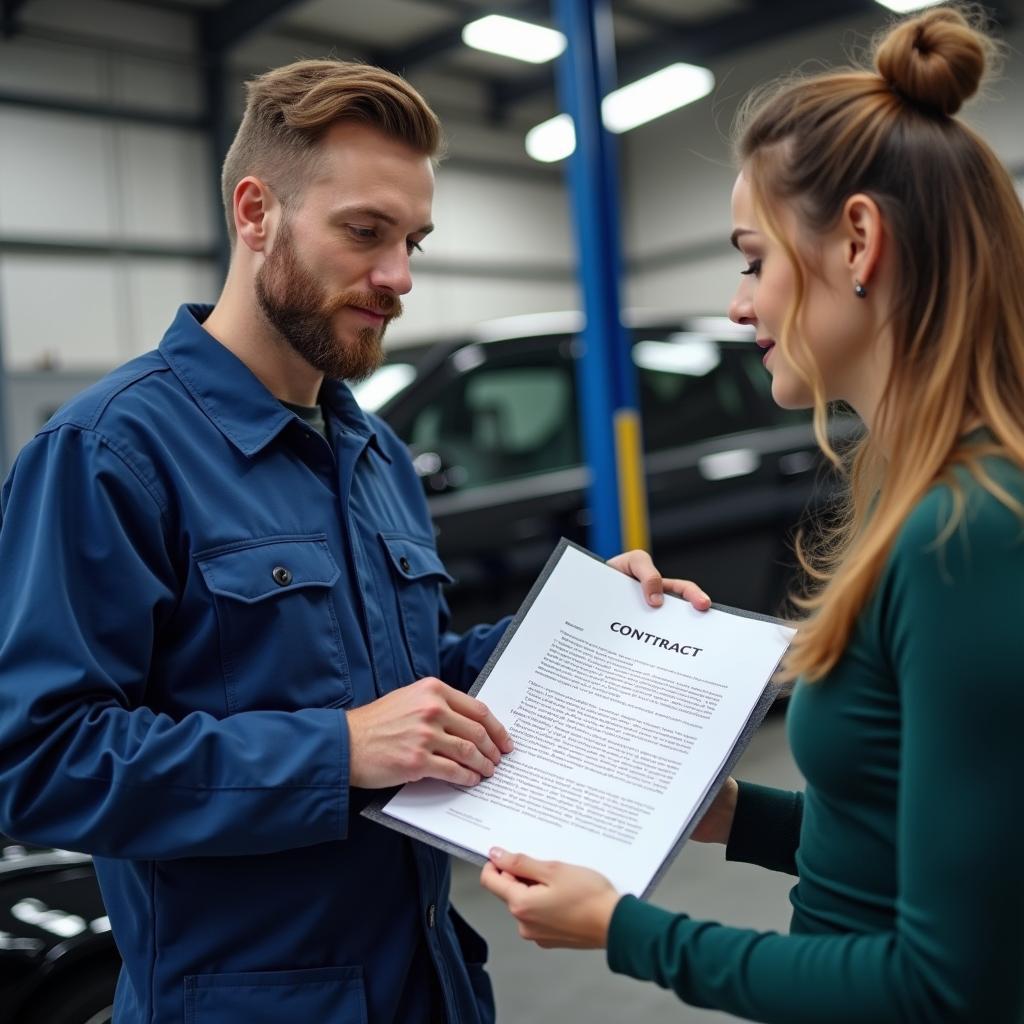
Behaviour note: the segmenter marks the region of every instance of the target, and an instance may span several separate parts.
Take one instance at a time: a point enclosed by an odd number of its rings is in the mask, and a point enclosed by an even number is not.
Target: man
[[[450,635],[439,585],[449,579],[436,553],[422,490],[403,446],[382,422],[363,414],[341,380],[362,378],[380,364],[382,335],[411,287],[410,257],[430,231],[434,157],[441,143],[438,121],[420,96],[398,77],[376,69],[334,61],[305,61],[270,72],[249,84],[247,111],[224,166],[224,198],[233,249],[228,279],[216,307],[183,306],[157,350],[125,365],[62,409],[21,454],[1,494],[0,562],[8,575],[0,606],[0,830],[22,839],[91,852],[124,964],[114,1007],[117,1024],[483,1023],[494,1018],[483,943],[449,906],[447,857],[359,817],[374,790],[429,776],[470,785],[491,774],[511,740],[484,705],[464,694],[500,637],[504,624]],[[620,567],[659,585],[648,558],[623,556]]]

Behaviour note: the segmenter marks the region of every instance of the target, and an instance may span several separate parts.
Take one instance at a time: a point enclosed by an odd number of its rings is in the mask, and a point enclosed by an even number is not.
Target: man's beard
[[[402,304],[397,296],[386,292],[346,291],[331,297],[299,260],[288,225],[283,223],[273,248],[256,275],[255,287],[258,303],[265,317],[283,339],[312,366],[329,378],[362,381],[380,367],[384,355],[382,341],[388,323],[402,314]],[[359,327],[353,340],[347,341],[337,335],[333,324],[337,313],[346,306],[356,306],[383,314],[387,319],[378,327]]]

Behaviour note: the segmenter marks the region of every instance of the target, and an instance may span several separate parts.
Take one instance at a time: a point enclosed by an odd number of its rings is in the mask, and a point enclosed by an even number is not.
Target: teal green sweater
[[[797,685],[787,715],[790,744],[807,784],[804,795],[743,784],[726,857],[797,874],[790,934],[763,933],[687,918],[624,896],[616,908],[609,933],[608,962],[612,970],[672,988],[686,1002],[778,1024],[957,1024],[1024,1023],[1024,736],[1024,523],[964,474],[968,515],[960,530],[941,548],[934,543],[951,507],[950,489],[936,486],[916,507],[899,536],[872,600],[862,613],[845,655],[825,680]],[[1024,500],[1024,473],[1000,460],[985,466],[1018,500]]]

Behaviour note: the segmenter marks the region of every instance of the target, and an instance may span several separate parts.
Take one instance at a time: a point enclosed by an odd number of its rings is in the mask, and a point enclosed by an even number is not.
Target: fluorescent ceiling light
[[[608,94],[602,102],[602,114],[604,123],[611,132],[622,133],[700,99],[708,94],[714,86],[714,75],[709,69],[684,63],[676,63]]]
[[[489,15],[465,25],[462,32],[462,41],[470,47],[535,64],[551,61],[562,53],[567,44],[566,37],[558,31],[500,15]]]
[[[602,117],[607,130],[616,133],[622,133],[706,96],[714,86],[714,74],[705,68],[683,63],[676,63],[608,94],[602,102]],[[536,126],[526,134],[526,150],[531,157],[541,162],[554,162],[569,156],[575,149],[574,123],[568,114],[561,114]]]
[[[903,14],[936,5],[943,0],[876,0],[876,2],[894,12]]]
[[[541,162],[554,162],[568,157],[575,150],[575,137],[574,124],[570,115],[562,113],[538,125],[528,131],[525,140],[526,151],[534,159]]]

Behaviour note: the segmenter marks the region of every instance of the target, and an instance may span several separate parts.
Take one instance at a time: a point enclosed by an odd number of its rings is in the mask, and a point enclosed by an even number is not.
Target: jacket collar
[[[260,452],[295,418],[238,357],[205,330],[202,325],[213,305],[187,304],[181,306],[159,345],[159,351],[177,377],[210,420],[241,453],[251,458]],[[370,423],[347,386],[341,381],[325,379],[320,398],[345,429],[360,436],[390,463]]]

